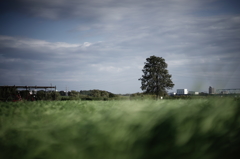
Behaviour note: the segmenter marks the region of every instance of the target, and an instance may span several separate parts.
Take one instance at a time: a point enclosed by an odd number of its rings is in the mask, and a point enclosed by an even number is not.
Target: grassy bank
[[[240,108],[239,101],[235,101],[231,99],[221,99],[213,100],[204,99],[200,100],[167,100],[155,101],[151,100],[139,101],[51,101],[0,103],[0,158],[48,159],[52,158],[65,159],[76,159],[80,158],[89,159],[136,159],[159,158],[169,159],[182,158],[191,159],[201,158],[218,159],[233,158],[239,154],[240,144]]]

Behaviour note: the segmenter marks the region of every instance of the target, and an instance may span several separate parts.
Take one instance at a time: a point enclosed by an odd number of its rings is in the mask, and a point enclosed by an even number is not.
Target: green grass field
[[[240,150],[240,106],[239,101],[231,99],[219,99],[210,100],[206,99],[188,100],[162,100],[156,101],[152,100],[126,101],[50,101],[28,102],[0,102],[0,159],[96,159],[153,159],[157,158],[170,159],[182,158],[187,159],[220,159],[239,158]]]

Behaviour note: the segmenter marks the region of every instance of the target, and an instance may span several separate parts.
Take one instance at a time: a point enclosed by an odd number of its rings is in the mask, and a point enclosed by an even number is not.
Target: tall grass
[[[136,159],[159,158],[169,159],[182,158],[190,159],[194,158],[215,159],[222,159],[239,157],[240,143],[240,106],[239,101],[234,101],[230,99],[207,100],[169,100],[153,101],[149,100],[143,101],[52,101],[5,103],[0,103],[0,159],[22,158],[27,159],[81,159]]]

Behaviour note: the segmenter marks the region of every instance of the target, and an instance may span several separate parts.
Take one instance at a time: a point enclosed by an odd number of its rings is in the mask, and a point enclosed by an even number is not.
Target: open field
[[[184,100],[164,100],[156,101],[152,100],[134,101],[49,101],[27,102],[0,102],[0,159],[22,158],[27,159],[85,159],[148,159],[158,158],[171,159],[181,158],[188,159],[215,159],[238,158],[240,153],[240,101],[231,99],[219,99],[210,100],[208,99]]]

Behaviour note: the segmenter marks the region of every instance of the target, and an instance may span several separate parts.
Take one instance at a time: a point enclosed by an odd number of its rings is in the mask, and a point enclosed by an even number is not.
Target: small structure
[[[188,94],[193,95],[199,95],[199,92],[192,91],[188,91]]]
[[[169,95],[172,96],[176,95],[176,93],[174,92],[170,92]]]

